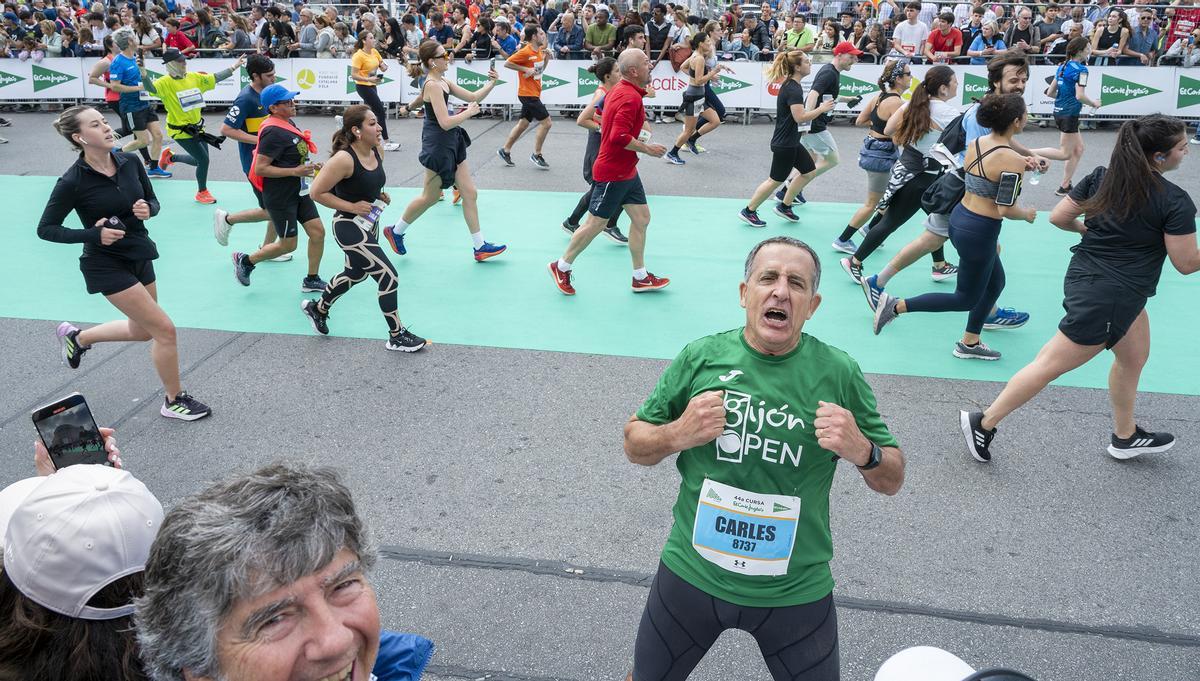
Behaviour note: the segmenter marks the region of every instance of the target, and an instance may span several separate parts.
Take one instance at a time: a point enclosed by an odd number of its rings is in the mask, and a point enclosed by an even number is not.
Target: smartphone
[[[496,59],[494,56],[490,61],[490,67],[489,67],[491,71],[495,71],[496,67]]]
[[[110,465],[102,436],[84,397],[78,393],[73,393],[61,399],[32,411],[33,424],[48,452],[54,467],[60,470],[64,467],[79,464],[97,464]]]
[[[1021,185],[1022,173],[1008,172],[1002,172],[1000,178],[999,187],[995,201],[996,204],[1002,206],[1011,206],[1015,205],[1021,191]]]
[[[117,217],[114,216],[107,219],[104,227],[115,230],[126,231],[126,228],[123,222]]]

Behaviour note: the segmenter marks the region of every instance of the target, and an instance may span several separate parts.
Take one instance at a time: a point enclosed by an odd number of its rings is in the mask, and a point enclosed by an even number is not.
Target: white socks
[[[640,281],[646,279],[648,273],[645,267],[633,269],[633,278]]]
[[[560,258],[557,262],[557,267],[560,272],[570,272],[572,269],[572,264],[565,261],[564,259]]]
[[[474,248],[477,249],[481,248],[484,245],[485,241],[481,230],[472,234],[472,238],[474,243]]]
[[[393,233],[398,236],[403,234],[409,226],[409,223],[406,223],[401,217],[395,224],[392,228]]]

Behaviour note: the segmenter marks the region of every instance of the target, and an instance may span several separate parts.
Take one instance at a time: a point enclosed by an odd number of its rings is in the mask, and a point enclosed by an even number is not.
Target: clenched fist
[[[859,429],[852,413],[846,409],[834,403],[819,401],[814,426],[819,446],[858,466],[866,465],[870,461],[871,445]]]
[[[700,393],[691,398],[684,412],[674,425],[677,431],[677,449],[681,451],[713,441],[722,433],[725,423],[724,392],[717,390]]]

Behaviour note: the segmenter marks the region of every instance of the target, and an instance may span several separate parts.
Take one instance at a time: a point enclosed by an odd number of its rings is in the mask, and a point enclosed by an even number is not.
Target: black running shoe
[[[506,151],[502,148],[497,150],[498,155],[506,165],[510,167],[515,166],[510,153]]]
[[[629,240],[616,225],[610,227],[606,227],[603,231],[604,235],[614,242],[620,244],[627,244]]]
[[[548,170],[550,167],[541,154],[532,153],[529,158],[530,162],[536,167],[540,169]]]
[[[398,334],[390,337],[385,346],[386,350],[410,353],[418,351],[427,345],[427,340],[413,334],[406,328],[402,328]]]
[[[1168,433],[1154,433],[1146,432],[1139,426],[1135,428],[1135,433],[1129,438],[1122,439],[1113,434],[1111,439],[1111,443],[1107,450],[1110,455],[1116,459],[1125,460],[1133,458],[1142,454],[1161,453],[1166,451],[1173,447],[1175,440],[1174,436]]]
[[[982,427],[983,412],[974,412],[960,411],[960,427],[965,438],[968,450],[977,461],[984,462],[990,462],[991,458],[989,447],[996,433],[996,429],[987,430]]]
[[[774,212],[785,219],[792,222],[799,222],[799,217],[795,214],[791,205],[788,205],[782,202],[777,202],[774,208]]]
[[[573,235],[580,226],[581,225],[572,223],[568,220],[564,220],[562,223],[562,227],[565,232],[570,235]]]
[[[212,413],[210,408],[192,397],[185,392],[180,392],[173,401],[164,398],[164,403],[160,410],[161,416],[187,421],[194,421],[207,417]]]
[[[250,276],[255,266],[250,261],[248,255],[240,252],[234,252],[232,256],[235,267],[235,277],[242,286],[250,286]]]
[[[319,312],[318,300],[304,300],[301,305],[302,312],[308,317],[315,331],[320,334],[325,335],[329,334],[328,327],[328,314]]]
[[[80,364],[81,356],[92,347],[79,345],[77,338],[81,330],[77,327],[67,322],[63,322],[56,328],[56,335],[61,342],[63,363],[73,369],[77,369]]]
[[[1068,184],[1066,187],[1060,186],[1056,189],[1055,194],[1060,197],[1067,196],[1073,188],[1073,184]]]
[[[748,208],[743,208],[739,214],[740,219],[753,227],[760,228],[765,227],[766,223],[758,216],[757,211],[752,211]]]
[[[302,280],[301,291],[304,292],[323,292],[327,286],[327,282],[315,275],[308,275]]]

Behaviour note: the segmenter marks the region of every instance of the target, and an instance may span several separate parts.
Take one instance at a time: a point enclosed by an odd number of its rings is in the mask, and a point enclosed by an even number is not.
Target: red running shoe
[[[172,165],[174,164],[172,151],[169,147],[165,147],[161,152],[158,164],[161,169],[166,170]]]
[[[461,194],[458,188],[454,187],[453,191],[452,200],[452,205],[458,205],[461,200]]]
[[[206,189],[198,192],[195,196],[195,201],[202,204],[213,204],[217,202],[216,198]]]
[[[571,272],[562,272],[557,265],[557,260],[550,262],[548,266],[551,275],[560,291],[565,295],[575,295],[575,290],[570,282],[571,276]]]
[[[670,283],[670,279],[657,277],[653,274],[648,272],[646,278],[641,280],[635,279],[632,280],[632,288],[633,292],[642,292],[656,290],[664,288]]]

